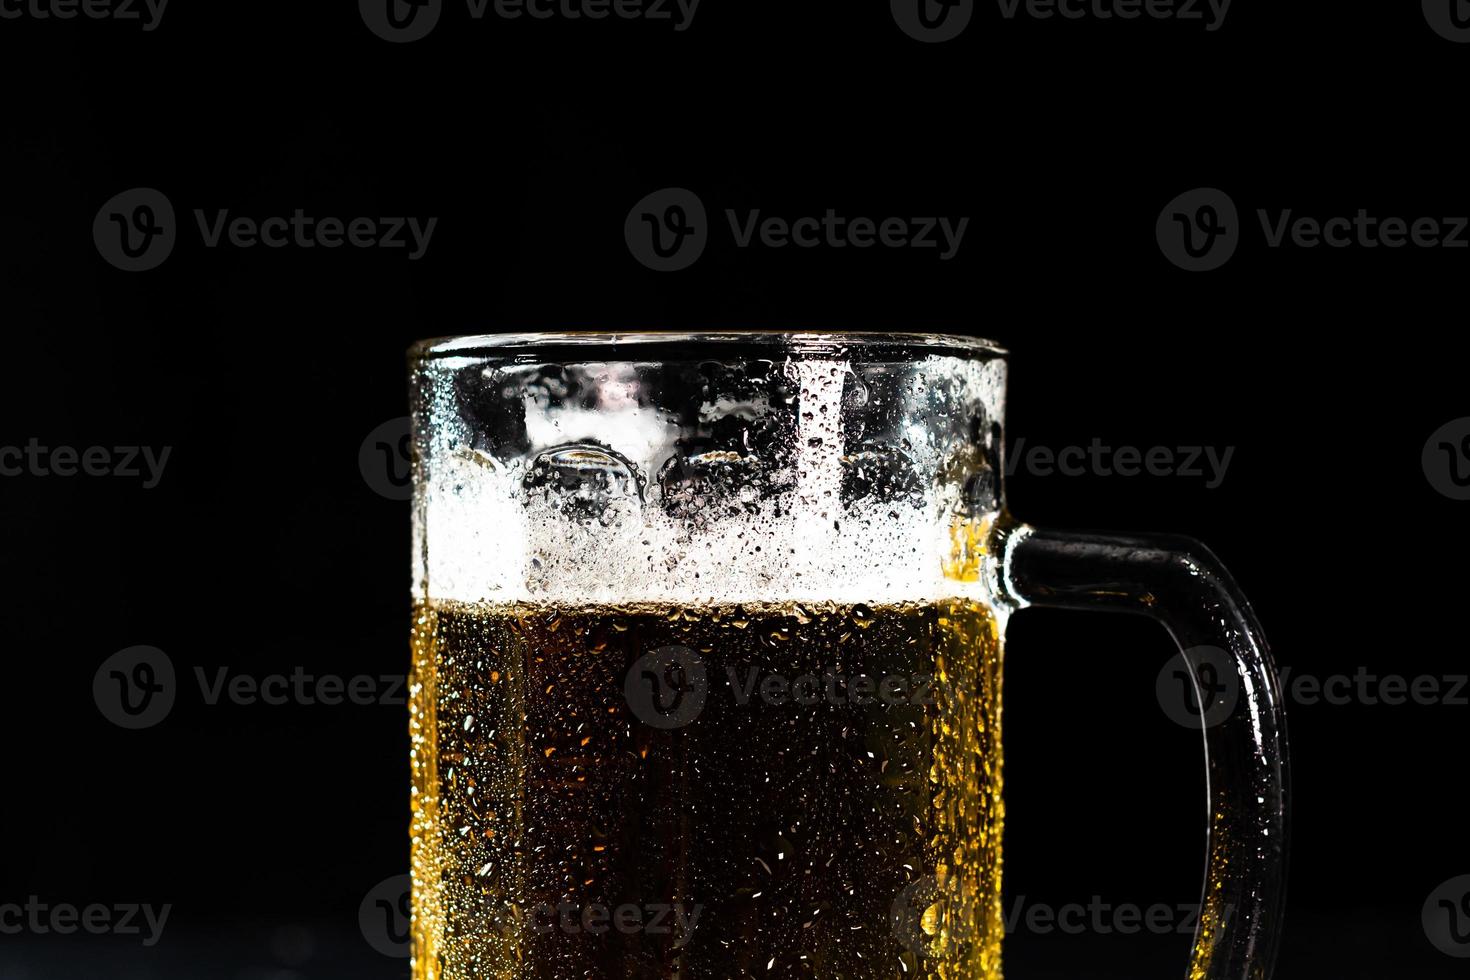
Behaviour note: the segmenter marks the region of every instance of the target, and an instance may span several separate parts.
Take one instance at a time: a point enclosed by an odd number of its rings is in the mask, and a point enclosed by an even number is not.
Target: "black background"
[[[0,977],[397,977],[407,962],[378,956],[358,934],[357,906],[371,885],[406,868],[406,714],[401,706],[207,706],[197,694],[192,669],[386,675],[406,668],[408,509],[365,484],[357,453],[370,429],[405,412],[403,349],[418,337],[515,329],[693,327],[932,329],[996,338],[1012,352],[1007,438],[1032,445],[1235,446],[1225,480],[1014,474],[1007,495],[1018,517],[1045,526],[1182,531],[1212,544],[1251,597],[1281,662],[1299,673],[1464,674],[1461,564],[1468,507],[1433,490],[1419,460],[1431,431],[1466,414],[1462,302],[1467,250],[1267,248],[1255,210],[1413,217],[1467,214],[1459,101],[1470,51],[1431,32],[1418,5],[1235,3],[1218,32],[1197,22],[1006,19],[988,2],[957,40],[922,45],[898,30],[886,4],[704,1],[688,31],[649,21],[473,20],[453,1],[428,39],[394,46],[372,35],[353,4],[172,4],[156,31],[114,21],[0,20],[0,325],[0,445],[173,447],[159,487],[119,478],[0,477],[5,768],[0,901],[173,903],[162,942],[144,949],[134,936],[0,936]],[[1014,620],[1007,660],[1007,904],[1196,902],[1205,836],[1199,739],[1159,711],[1153,681],[1173,649],[1163,631],[1143,620],[1030,610]],[[1290,705],[1296,836],[1280,976],[1446,977],[1465,969],[1428,943],[1419,910],[1433,888],[1470,868],[1460,795],[1470,706]],[[314,215],[439,217],[427,256],[413,263],[401,251],[204,248],[192,209],[265,217],[300,208]],[[969,216],[963,248],[947,263],[930,251],[735,248],[722,220],[726,207],[784,216]],[[1038,934],[1021,927],[1006,943],[1012,977],[1178,975],[1188,936]],[[92,703],[91,676],[109,654],[137,643],[165,649],[188,683],[167,721],[140,733],[113,727]],[[691,269],[661,275],[634,262],[623,239],[624,216],[644,194],[672,185],[698,192],[714,220],[711,246]],[[1153,227],[1166,201],[1200,185],[1222,188],[1241,210],[1243,243],[1221,270],[1187,274],[1164,260]],[[180,244],[158,270],[128,274],[102,261],[90,229],[104,201],[139,185],[164,191],[180,214]]]

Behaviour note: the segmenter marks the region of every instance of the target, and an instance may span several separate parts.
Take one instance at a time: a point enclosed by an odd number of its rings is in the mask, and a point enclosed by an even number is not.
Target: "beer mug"
[[[1002,936],[1001,644],[1009,615],[1030,605],[1139,612],[1163,622],[1179,645],[1197,693],[1211,795],[1207,874],[1188,976],[1215,979],[1270,976],[1285,885],[1287,758],[1281,695],[1262,634],[1243,596],[1210,552],[1188,538],[1044,531],[1011,519],[1002,493],[1005,352],[985,341],[939,335],[741,332],[490,335],[423,342],[410,352],[414,451],[411,733],[412,974],[417,978],[999,977]]]

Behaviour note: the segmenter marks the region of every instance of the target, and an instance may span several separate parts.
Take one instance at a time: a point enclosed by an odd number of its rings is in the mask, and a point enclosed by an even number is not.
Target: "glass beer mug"
[[[425,980],[474,978],[999,977],[1002,936],[1001,640],[1010,614],[1031,604],[1139,612],[1162,621],[1178,642],[1198,692],[1228,676],[1239,695],[1223,718],[1202,713],[1211,800],[1207,876],[1188,976],[1216,980],[1270,975],[1283,896],[1288,764],[1280,693],[1260,628],[1232,580],[1209,552],[1187,538],[1047,532],[1010,519],[1001,488],[1006,355],[990,343],[945,335],[740,333],[490,335],[424,342],[411,351],[414,447],[412,753],[413,976]]]

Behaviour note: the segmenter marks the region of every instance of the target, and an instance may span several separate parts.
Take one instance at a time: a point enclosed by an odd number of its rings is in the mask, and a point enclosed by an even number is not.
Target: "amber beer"
[[[1001,788],[999,640],[991,609],[976,600],[876,604],[801,602],[698,606],[418,603],[412,688],[414,936],[413,974],[418,979],[626,977],[999,977]]]

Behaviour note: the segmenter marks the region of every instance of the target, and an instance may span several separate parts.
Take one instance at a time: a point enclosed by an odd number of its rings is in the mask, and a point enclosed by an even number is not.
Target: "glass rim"
[[[418,341],[409,348],[408,357],[413,361],[451,357],[495,354],[510,356],[530,354],[542,349],[562,348],[633,347],[679,344],[718,346],[747,345],[756,348],[779,348],[804,353],[835,353],[842,349],[909,351],[972,357],[1007,357],[1007,350],[992,340],[955,334],[928,332],[909,332],[753,329],[749,330],[676,330],[515,332],[437,337]]]

